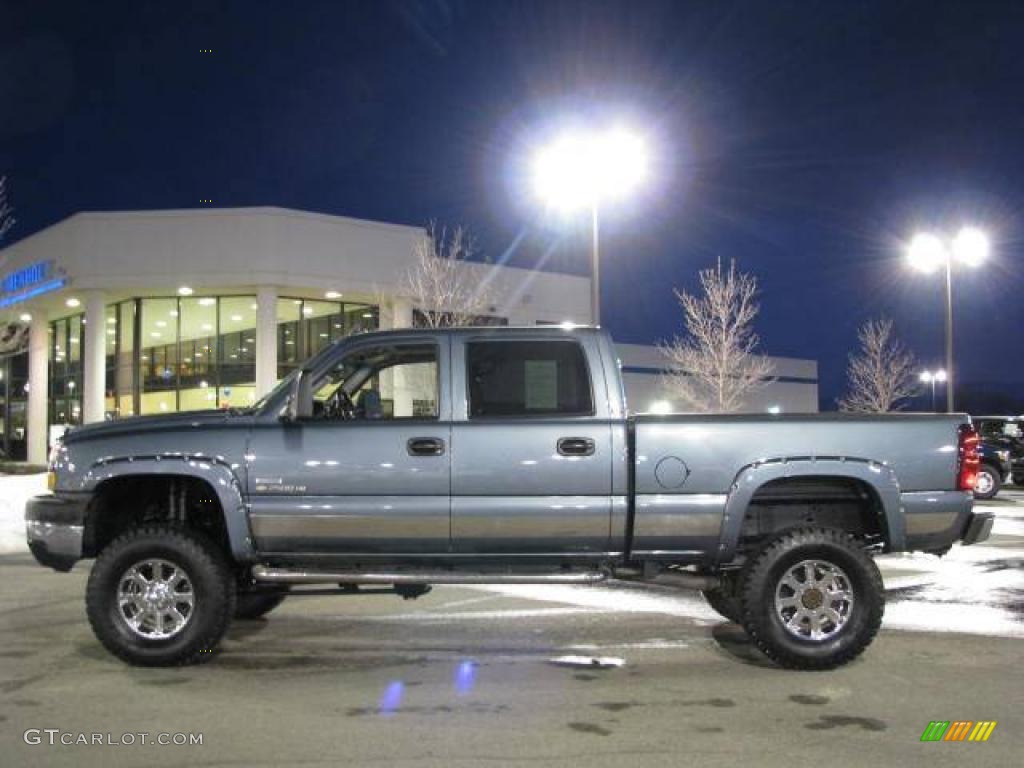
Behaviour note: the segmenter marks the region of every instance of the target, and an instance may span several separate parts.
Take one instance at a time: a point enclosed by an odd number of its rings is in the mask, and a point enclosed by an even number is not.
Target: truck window
[[[317,385],[314,391],[314,414],[321,419],[352,420],[431,419],[438,418],[438,380],[437,347],[432,344],[409,344],[362,348],[347,355]]]
[[[467,343],[467,369],[471,418],[559,415],[589,415],[593,413],[593,400],[588,369],[583,351],[578,343],[570,341],[482,341]]]
[[[1004,436],[1004,427],[1002,423],[993,421],[983,421],[979,423],[979,432],[983,438],[998,438]]]

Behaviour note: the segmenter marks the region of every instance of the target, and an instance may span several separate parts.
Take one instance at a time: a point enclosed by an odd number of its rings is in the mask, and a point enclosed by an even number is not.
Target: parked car
[[[1024,485],[1024,416],[982,416],[971,418],[982,439],[1010,452],[1012,482],[1016,485]]]
[[[988,538],[994,516],[972,511],[978,440],[965,415],[628,415],[614,344],[600,330],[536,327],[396,331],[364,334],[329,345],[250,409],[140,417],[73,428],[53,449],[49,476],[54,493],[30,500],[26,512],[29,546],[40,564],[67,571],[81,558],[95,557],[86,591],[87,614],[95,634],[110,652],[135,665],[171,665],[206,659],[217,646],[234,614],[248,618],[266,613],[303,584],[346,595],[367,584],[411,598],[437,583],[596,583],[610,578],[657,579],[703,590],[713,607],[743,627],[761,651],[785,667],[819,669],[845,664],[869,646],[881,624],[885,592],[872,554],[913,550],[943,553],[957,540],[969,545]]]
[[[1001,443],[982,439],[979,444],[979,452],[980,464],[974,488],[974,498],[982,500],[990,499],[996,496],[1004,484],[1010,480],[1011,474],[1010,450],[1003,447]]]

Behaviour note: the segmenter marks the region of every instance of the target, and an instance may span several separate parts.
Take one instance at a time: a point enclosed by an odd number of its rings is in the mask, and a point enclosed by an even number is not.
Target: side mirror
[[[308,371],[302,368],[292,381],[288,397],[279,415],[280,420],[289,423],[295,422],[312,417],[313,405],[311,386],[311,379]]]

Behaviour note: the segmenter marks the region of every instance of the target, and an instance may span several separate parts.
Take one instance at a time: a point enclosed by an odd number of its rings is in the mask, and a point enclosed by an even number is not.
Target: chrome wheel
[[[195,596],[191,580],[184,570],[170,561],[159,559],[147,559],[133,565],[124,572],[119,581],[118,592],[118,614],[132,632],[145,639],[163,640],[176,636],[185,628],[193,616],[195,604]]]
[[[995,484],[995,479],[990,470],[983,469],[977,473],[974,492],[981,496],[991,493]]]
[[[803,560],[787,569],[778,582],[775,591],[775,605],[776,615],[787,632],[799,638],[820,641],[828,640],[837,634],[850,618],[854,604],[854,593],[850,580],[844,571],[834,564],[819,560]]]

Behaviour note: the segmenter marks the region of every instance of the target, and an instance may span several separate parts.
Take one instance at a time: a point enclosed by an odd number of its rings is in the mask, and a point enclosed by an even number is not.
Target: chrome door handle
[[[557,440],[557,450],[560,455],[567,456],[592,456],[595,452],[595,443],[593,439],[578,437],[565,437]]]
[[[407,440],[407,452],[413,456],[439,456],[444,454],[445,446],[443,439],[432,437],[414,437]]]

